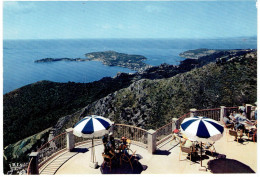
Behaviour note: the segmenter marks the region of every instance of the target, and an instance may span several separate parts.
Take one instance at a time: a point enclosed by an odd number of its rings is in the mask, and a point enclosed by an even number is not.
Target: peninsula
[[[36,60],[33,62],[38,63],[52,62],[63,61],[88,61],[88,59],[76,58],[75,59],[71,58],[45,58],[43,59]]]
[[[224,51],[225,50],[220,50],[210,49],[202,48],[200,49],[190,50],[180,53],[179,56],[184,58],[195,59],[199,59],[201,57],[207,56],[215,53],[220,51]]]
[[[111,66],[117,66],[132,69],[130,70],[140,71],[145,69],[149,67],[149,65],[143,62],[143,61],[147,59],[147,58],[141,55],[131,55],[123,53],[119,53],[114,51],[105,51],[103,52],[95,52],[87,53],[85,54],[86,58],[46,58],[33,61],[36,63],[54,62],[61,61],[101,61],[104,65]]]
[[[105,65],[112,66],[118,66],[127,68],[138,71],[143,70],[149,67],[150,66],[143,62],[143,61],[147,59],[147,58],[141,55],[131,55],[123,53],[119,53],[114,51],[106,51],[104,52],[94,52],[85,54],[85,55],[89,60],[100,61]]]

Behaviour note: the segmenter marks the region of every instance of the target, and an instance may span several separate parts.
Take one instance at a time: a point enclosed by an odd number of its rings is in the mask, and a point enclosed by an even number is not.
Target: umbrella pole
[[[94,137],[93,140],[93,162],[95,162],[96,161],[95,156],[95,150]]]
[[[94,139],[92,137],[92,151],[91,156],[91,160],[94,164],[94,148],[93,150],[94,146]]]
[[[201,158],[200,156],[201,164],[201,168],[202,166],[202,141],[201,144]]]

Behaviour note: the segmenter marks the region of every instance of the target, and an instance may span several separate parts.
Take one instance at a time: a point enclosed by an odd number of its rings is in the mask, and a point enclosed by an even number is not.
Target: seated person
[[[172,140],[176,140],[176,138],[178,138],[180,134],[180,131],[178,129],[174,129],[176,130],[173,130],[172,135]]]
[[[236,112],[234,111],[231,113],[230,113],[229,117],[232,121],[233,123],[235,120]]]
[[[195,155],[196,157],[197,153],[197,147],[198,149],[197,145],[199,144],[194,144],[194,142],[193,142],[188,139],[185,139],[184,137],[184,141],[181,142],[181,147],[188,148],[190,149],[190,153],[189,154],[193,156]]]
[[[103,146],[104,144],[104,149],[107,148],[105,147],[108,141],[108,139],[107,135],[104,135],[102,138]]]
[[[235,117],[236,124],[235,122],[235,128],[234,126],[235,130],[243,130],[244,132],[245,128],[245,125],[244,124],[248,122],[251,122],[247,119],[246,118],[246,117],[242,115],[243,113],[242,109],[241,111],[240,109],[239,114],[238,113]]]
[[[188,139],[183,139],[185,140],[181,142],[181,146],[183,147],[187,147],[188,148],[193,147],[193,142]]]
[[[121,140],[122,140],[122,144],[119,146],[119,150],[123,150],[121,151],[125,152],[125,150],[127,147],[127,138],[126,137],[122,137]]]
[[[127,141],[127,138],[126,137],[122,137],[121,139],[123,144],[126,145],[127,143],[126,139]]]
[[[110,156],[108,157],[112,157],[116,154],[115,153],[110,142],[109,142],[105,145],[104,154]]]
[[[113,148],[115,149],[115,142],[114,137],[111,136],[110,138],[110,142]]]
[[[116,146],[115,148],[115,141],[113,135],[112,137],[113,133],[111,131],[109,134],[109,143],[111,144],[111,148],[115,150]]]
[[[242,113],[244,112],[240,111],[240,113],[236,115],[235,119],[237,123],[238,122],[244,124],[254,125],[254,123],[252,122],[244,116],[243,115]]]
[[[232,124],[232,121],[229,116],[231,115],[228,113],[227,114],[223,119],[224,123],[227,124]]]

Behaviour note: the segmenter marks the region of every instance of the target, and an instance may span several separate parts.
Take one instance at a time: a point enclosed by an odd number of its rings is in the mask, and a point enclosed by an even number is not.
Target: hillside
[[[96,82],[85,84],[69,82],[70,83],[58,83],[47,81],[42,81],[21,88],[4,95],[4,146],[17,141],[34,134],[54,125],[60,117],[71,114],[81,108],[94,101],[103,97],[112,92],[129,85],[129,81],[128,78],[120,77],[116,79],[110,78],[104,78],[101,80]],[[25,130],[22,132],[19,130]]]
[[[143,71],[132,74],[120,73],[115,78],[104,78],[99,81],[84,84],[71,82],[67,83],[58,83],[47,81],[43,81],[28,85],[4,95],[4,146],[17,141],[41,131],[49,127],[54,126],[58,119],[64,116],[69,115],[91,103],[108,95],[113,92],[129,86],[132,83],[141,79],[157,79],[168,78],[180,73],[183,73],[191,70],[191,69],[200,67],[208,63],[216,60],[216,54],[211,54],[213,55],[204,56],[198,59],[187,59],[181,62],[179,66],[168,65],[166,64],[149,68]],[[233,53],[232,57],[243,57],[248,54],[252,53],[255,54],[255,50],[233,50],[230,52],[225,51],[225,55],[218,54],[217,56],[221,58],[229,56]],[[20,129],[26,130],[21,133]]]
[[[69,116],[62,120],[63,124],[61,132],[66,128],[70,127],[84,116],[95,114],[110,118],[117,123],[122,123],[129,124],[148,129],[152,128],[155,129],[165,124],[174,117],[178,117],[187,112],[192,108],[202,109],[220,107],[221,105],[230,106],[238,106],[245,102],[253,104],[256,100],[257,92],[256,81],[257,83],[256,52],[254,51],[243,55],[237,56],[223,64],[211,63],[200,68],[194,69],[192,71],[177,75],[167,79],[163,79],[153,80],[143,79],[135,82],[128,87],[115,92],[87,106],[75,115]]]
[[[20,147],[23,138],[27,137],[53,126],[56,135],[62,132],[67,128],[71,127],[79,120],[86,115],[95,114],[107,117],[118,123],[132,124],[147,129],[151,128],[155,129],[163,125],[174,117],[178,117],[193,108],[201,109],[218,107],[222,105],[229,106],[237,106],[244,102],[253,104],[256,100],[257,66],[256,50],[252,50],[244,52],[241,50],[234,54],[231,58],[227,58],[224,62],[211,62],[213,57],[209,56],[202,60],[203,57],[194,60],[190,59],[185,60],[178,66],[169,65],[165,64],[147,69],[147,70],[133,74],[119,73],[115,78],[104,78],[100,81],[84,84],[70,82],[68,83],[58,83],[47,81],[43,81],[32,84],[13,91],[4,95],[4,146],[21,140],[17,145]],[[16,162],[21,160],[20,155],[15,152],[23,152],[15,144],[11,144],[5,152],[5,157],[11,157],[7,160]],[[202,66],[198,61],[209,64]],[[30,144],[30,147],[35,148],[34,144]],[[33,149],[25,149],[29,152]]]
[[[171,77],[181,72],[187,71],[180,67],[164,64],[162,65],[153,67],[141,72],[133,73],[135,74],[119,73],[115,78],[106,77],[98,81],[87,83],[76,83],[72,82],[64,83],[57,83],[49,81],[42,81],[22,87],[4,95],[3,103],[4,123],[4,146],[18,141],[24,138],[32,135],[54,125],[60,117],[68,115],[105,96],[115,91],[128,86],[135,81],[142,79],[158,79]],[[27,131],[20,132],[21,129]]]
[[[202,48],[200,49],[190,50],[180,53],[179,56],[184,58],[195,59],[199,59],[201,57],[207,56],[212,54],[220,52],[220,50],[215,50]]]

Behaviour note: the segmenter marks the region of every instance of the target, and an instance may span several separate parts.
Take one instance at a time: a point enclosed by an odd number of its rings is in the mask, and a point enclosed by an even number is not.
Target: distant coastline
[[[131,55],[123,53],[119,53],[114,51],[105,51],[103,52],[95,52],[87,53],[84,55],[88,58],[45,58],[33,61],[36,63],[56,62],[61,61],[101,61],[104,65],[111,66],[117,66],[131,69],[132,70],[138,71],[143,70],[149,67],[150,65],[147,64],[142,61],[147,60],[147,58],[141,55]]]

